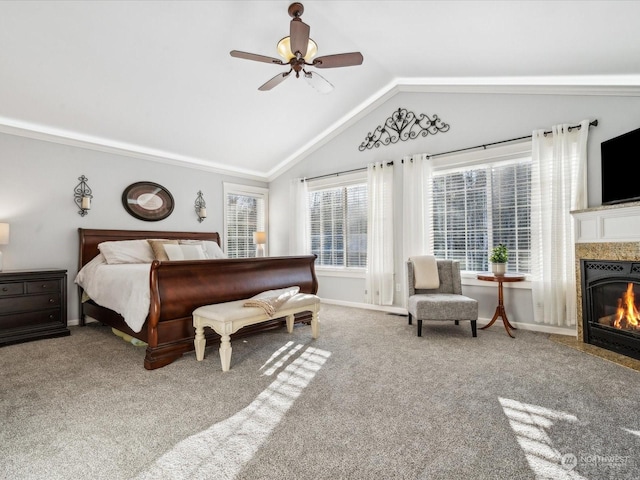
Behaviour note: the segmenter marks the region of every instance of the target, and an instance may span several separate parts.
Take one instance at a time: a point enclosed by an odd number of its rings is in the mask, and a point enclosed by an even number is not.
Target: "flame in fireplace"
[[[640,314],[635,305],[633,286],[633,283],[628,283],[626,292],[618,299],[618,303],[616,315],[613,326],[620,329],[636,329],[639,327],[640,319]]]

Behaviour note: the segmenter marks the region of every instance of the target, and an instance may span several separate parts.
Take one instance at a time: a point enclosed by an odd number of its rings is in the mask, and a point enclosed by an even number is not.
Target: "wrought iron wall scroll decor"
[[[417,118],[415,113],[411,112],[406,109],[398,108],[385,122],[383,126],[378,126],[373,133],[368,133],[364,142],[359,146],[359,150],[362,151],[383,145],[396,144],[399,140],[406,141],[421,136],[425,137],[430,134],[434,135],[439,132],[447,132],[451,125],[444,123],[435,113],[432,118],[425,114],[420,114]]]

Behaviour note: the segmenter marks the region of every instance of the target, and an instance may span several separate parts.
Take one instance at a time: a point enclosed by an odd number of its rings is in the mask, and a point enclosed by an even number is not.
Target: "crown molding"
[[[269,171],[261,172],[244,169],[187,156],[145,147],[53,128],[32,123],[0,117],[0,133],[4,133],[49,142],[184,167],[259,181],[270,182],[341,133],[398,93],[404,92],[425,93],[465,93],[530,95],[640,96],[640,76],[625,76],[593,77],[495,77],[479,79],[465,78],[396,78],[339,119]]]
[[[146,160],[170,165],[190,168],[266,182],[266,175],[245,169],[215,163],[196,158],[130,144],[123,143],[103,138],[86,136],[75,132],[64,131],[27,122],[20,122],[0,116],[0,133],[23,137],[53,143],[76,147],[106,153]]]
[[[596,78],[552,77],[523,77],[519,79],[508,77],[499,77],[483,79],[462,79],[458,78],[440,79],[425,79],[403,78],[395,79],[341,118],[271,170],[267,175],[268,181],[272,181],[287,170],[324,145],[393,96],[401,92],[430,93],[457,93],[554,95],[640,96],[640,76],[614,80],[617,85],[589,84],[584,82],[595,82]],[[602,84],[606,81],[602,78],[597,78]]]

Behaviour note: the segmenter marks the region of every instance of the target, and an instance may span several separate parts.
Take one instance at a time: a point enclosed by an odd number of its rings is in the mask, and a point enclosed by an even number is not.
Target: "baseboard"
[[[408,315],[406,308],[391,306],[382,306],[355,302],[351,302],[322,298],[321,303],[357,308],[380,311],[402,315]],[[517,322],[510,322],[518,329],[553,334],[572,336],[578,335],[574,327],[568,328],[556,327],[549,325],[541,325]],[[478,318],[478,328],[482,327],[490,323],[490,318]],[[498,319],[492,328],[502,327],[502,320]]]
[[[79,319],[69,319],[67,322],[67,326],[78,326],[81,324],[80,323]],[[86,319],[86,323],[99,323],[98,321],[91,317],[87,316]]]
[[[408,313],[406,309],[401,307],[389,306],[384,306],[368,304],[365,303],[351,302],[322,298],[321,299],[321,303],[357,308],[373,310],[380,311],[402,315],[407,315]]]

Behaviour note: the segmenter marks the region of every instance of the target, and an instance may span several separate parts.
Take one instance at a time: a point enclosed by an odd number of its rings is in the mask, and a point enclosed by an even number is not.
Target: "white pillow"
[[[227,256],[220,247],[217,242],[211,241],[204,241],[205,251],[206,254],[209,259],[216,259],[227,258]]]
[[[100,243],[98,246],[99,251],[103,254],[105,261],[109,264],[151,263],[155,257],[152,249],[147,240],[124,240],[120,241],[109,241]]]
[[[164,248],[170,261],[195,260],[202,260],[207,258],[201,245],[187,245],[165,244]]]
[[[185,245],[200,245],[202,246],[206,256],[209,259],[214,259],[227,258],[227,256],[220,247],[217,242],[213,241],[189,240],[180,240],[179,243]]]

